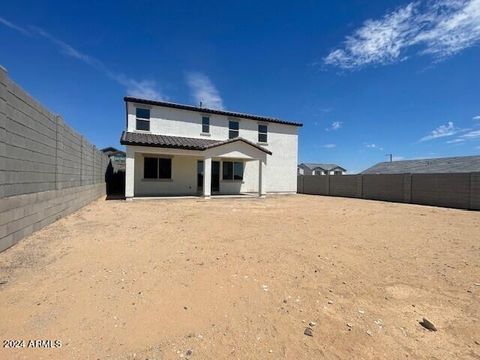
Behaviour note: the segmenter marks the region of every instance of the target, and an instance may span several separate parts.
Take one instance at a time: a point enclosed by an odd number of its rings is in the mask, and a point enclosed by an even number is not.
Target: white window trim
[[[201,121],[200,126],[201,124],[201,130],[200,135],[203,136],[211,136],[211,117],[210,115],[202,114],[201,117]],[[209,119],[209,123],[208,126],[209,132],[203,132],[203,118],[205,118],[205,117]]]
[[[151,111],[152,111],[151,107],[135,106],[135,131],[140,132],[147,132],[147,133],[151,132]],[[150,118],[146,118],[138,117],[136,113],[137,111],[137,109],[148,109],[150,112]],[[137,129],[137,120],[148,121],[149,123],[149,130],[145,130]]]
[[[268,145],[269,132],[268,128],[269,128],[268,124],[264,122],[258,122],[257,125],[257,144],[260,145]],[[265,134],[267,137],[267,142],[263,142],[259,141],[258,140],[260,134]],[[262,125],[267,127],[267,132],[265,133],[259,131],[259,126]]]

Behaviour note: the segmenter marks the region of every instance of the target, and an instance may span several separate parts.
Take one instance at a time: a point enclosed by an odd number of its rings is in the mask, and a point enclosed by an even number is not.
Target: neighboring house
[[[348,171],[341,166],[334,164],[323,164],[305,163],[301,163],[297,168],[298,175],[343,175]]]
[[[107,147],[100,150],[104,153],[109,157],[113,170],[114,174],[120,171],[125,171],[126,157],[126,153],[113,147]]]
[[[258,193],[261,197],[267,193],[295,193],[297,186],[296,171],[298,144],[298,129],[302,124],[267,117],[152,100],[129,97],[125,97],[126,107],[126,128],[121,137],[121,144],[126,146],[126,172],[125,195],[127,199],[140,196],[185,195],[202,195],[206,197],[216,194]]]
[[[363,171],[362,174],[390,174],[413,173],[455,173],[476,172],[480,172],[480,156],[464,156],[460,157],[437,158],[429,159],[407,160],[388,162],[381,162]]]

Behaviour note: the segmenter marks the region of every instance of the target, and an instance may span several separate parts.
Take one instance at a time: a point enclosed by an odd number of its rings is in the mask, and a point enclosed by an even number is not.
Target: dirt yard
[[[0,255],[0,336],[2,340],[24,340],[25,348],[0,348],[0,359],[322,359],[394,359],[398,358],[455,359],[480,359],[480,213],[449,209],[349,199],[297,195],[256,199],[167,200],[126,202],[100,200],[34,234]],[[60,340],[62,347],[29,348],[34,340]],[[439,331],[427,331],[419,323],[424,316],[433,322]],[[313,337],[303,334],[311,326]]]

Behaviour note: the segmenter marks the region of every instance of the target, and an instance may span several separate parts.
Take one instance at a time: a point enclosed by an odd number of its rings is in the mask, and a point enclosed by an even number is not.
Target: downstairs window
[[[144,157],[144,179],[171,179],[171,158]]]
[[[225,162],[224,160],[223,165],[223,180],[243,180],[244,168],[244,163],[242,162]]]

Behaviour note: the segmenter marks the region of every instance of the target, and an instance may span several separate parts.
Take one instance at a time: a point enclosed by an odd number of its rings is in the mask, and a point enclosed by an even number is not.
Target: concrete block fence
[[[323,176],[313,175],[299,175],[297,181],[297,193],[320,195],[349,197],[407,203],[476,210],[480,210],[480,173],[450,173],[428,174],[379,174]]]
[[[0,66],[0,252],[17,242],[23,237],[76,210],[93,200],[105,194],[105,171],[109,161],[107,157],[66,124],[62,117],[51,113],[8,78],[7,71]]]

